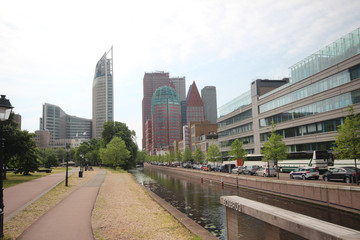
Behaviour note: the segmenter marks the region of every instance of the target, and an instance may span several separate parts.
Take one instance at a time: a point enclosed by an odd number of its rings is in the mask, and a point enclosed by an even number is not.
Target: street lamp
[[[82,163],[84,156],[85,155],[81,154],[79,155],[81,159],[80,162],[79,179],[80,178],[84,177],[83,176]]]
[[[66,173],[65,186],[68,186],[68,166],[69,156],[70,148],[70,144],[66,143]]]
[[[3,191],[3,182],[4,160],[3,162],[4,154],[4,143],[5,139],[3,137],[3,125],[1,122],[0,127],[0,138],[1,144],[0,151],[0,237],[2,238],[4,237],[3,226],[4,212]],[[3,122],[9,119],[10,114],[13,108],[9,100],[4,97],[6,97],[5,95],[1,95],[0,102],[0,121]]]

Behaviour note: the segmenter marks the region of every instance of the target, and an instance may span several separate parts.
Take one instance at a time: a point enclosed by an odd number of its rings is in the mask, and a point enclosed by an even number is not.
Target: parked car
[[[209,171],[209,169],[207,165],[202,165],[201,168],[201,170],[205,171]]]
[[[290,177],[291,179],[298,178],[305,180],[308,179],[313,179],[318,180],[319,178],[319,173],[317,169],[313,167],[299,167],[301,168],[297,168],[290,172]]]
[[[277,172],[275,168],[273,167],[262,167],[256,171],[255,174],[255,175],[260,176],[266,177],[270,176],[271,177],[275,177],[277,176]],[[270,169],[270,173],[269,171]]]
[[[224,170],[224,169],[222,165],[219,165],[215,167],[215,171],[219,172],[223,172]]]
[[[248,165],[250,166],[246,166],[243,170],[242,172],[243,174],[254,175],[257,170],[261,168],[260,166],[256,165]]]
[[[240,174],[244,171],[242,170],[246,167],[240,166],[238,167],[236,167],[232,169],[232,173],[239,174]]]
[[[192,168],[192,166],[191,162],[186,162],[182,164],[182,167],[185,168]]]
[[[356,181],[355,168],[353,167],[342,167],[340,168],[335,168],[323,174],[323,180],[326,181],[332,180],[337,181],[343,181],[347,183],[355,182]],[[358,177],[360,180],[360,171],[358,168]]]

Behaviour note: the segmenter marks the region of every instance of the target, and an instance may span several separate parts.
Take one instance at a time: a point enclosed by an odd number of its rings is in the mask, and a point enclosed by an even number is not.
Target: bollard
[[[221,186],[224,187],[223,177],[221,177]]]
[[[203,183],[203,177],[201,177],[201,183]]]

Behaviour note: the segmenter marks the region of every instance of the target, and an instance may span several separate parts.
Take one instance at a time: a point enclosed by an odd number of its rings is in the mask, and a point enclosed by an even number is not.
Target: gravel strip
[[[193,239],[193,235],[150,197],[132,177],[129,173],[115,173],[107,170],[107,175],[99,193],[92,217],[92,225],[95,238],[100,240],[105,239],[154,239],[158,240],[162,239],[166,240],[175,239]]]

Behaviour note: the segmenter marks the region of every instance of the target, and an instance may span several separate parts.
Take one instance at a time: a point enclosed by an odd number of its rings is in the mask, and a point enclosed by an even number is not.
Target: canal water
[[[223,187],[216,183],[202,182],[189,178],[171,175],[161,171],[139,168],[130,171],[138,182],[148,188],[209,231],[219,239],[226,239],[226,228],[225,207],[220,204],[220,196],[224,196],[235,195],[292,211],[296,212],[353,229],[360,230],[360,215],[330,208],[298,201],[263,193],[245,189],[227,186]],[[264,223],[258,220],[243,214],[239,213],[239,227],[241,234],[238,239],[264,239]],[[296,240],[303,239],[287,232],[281,231],[281,239],[291,239]]]

